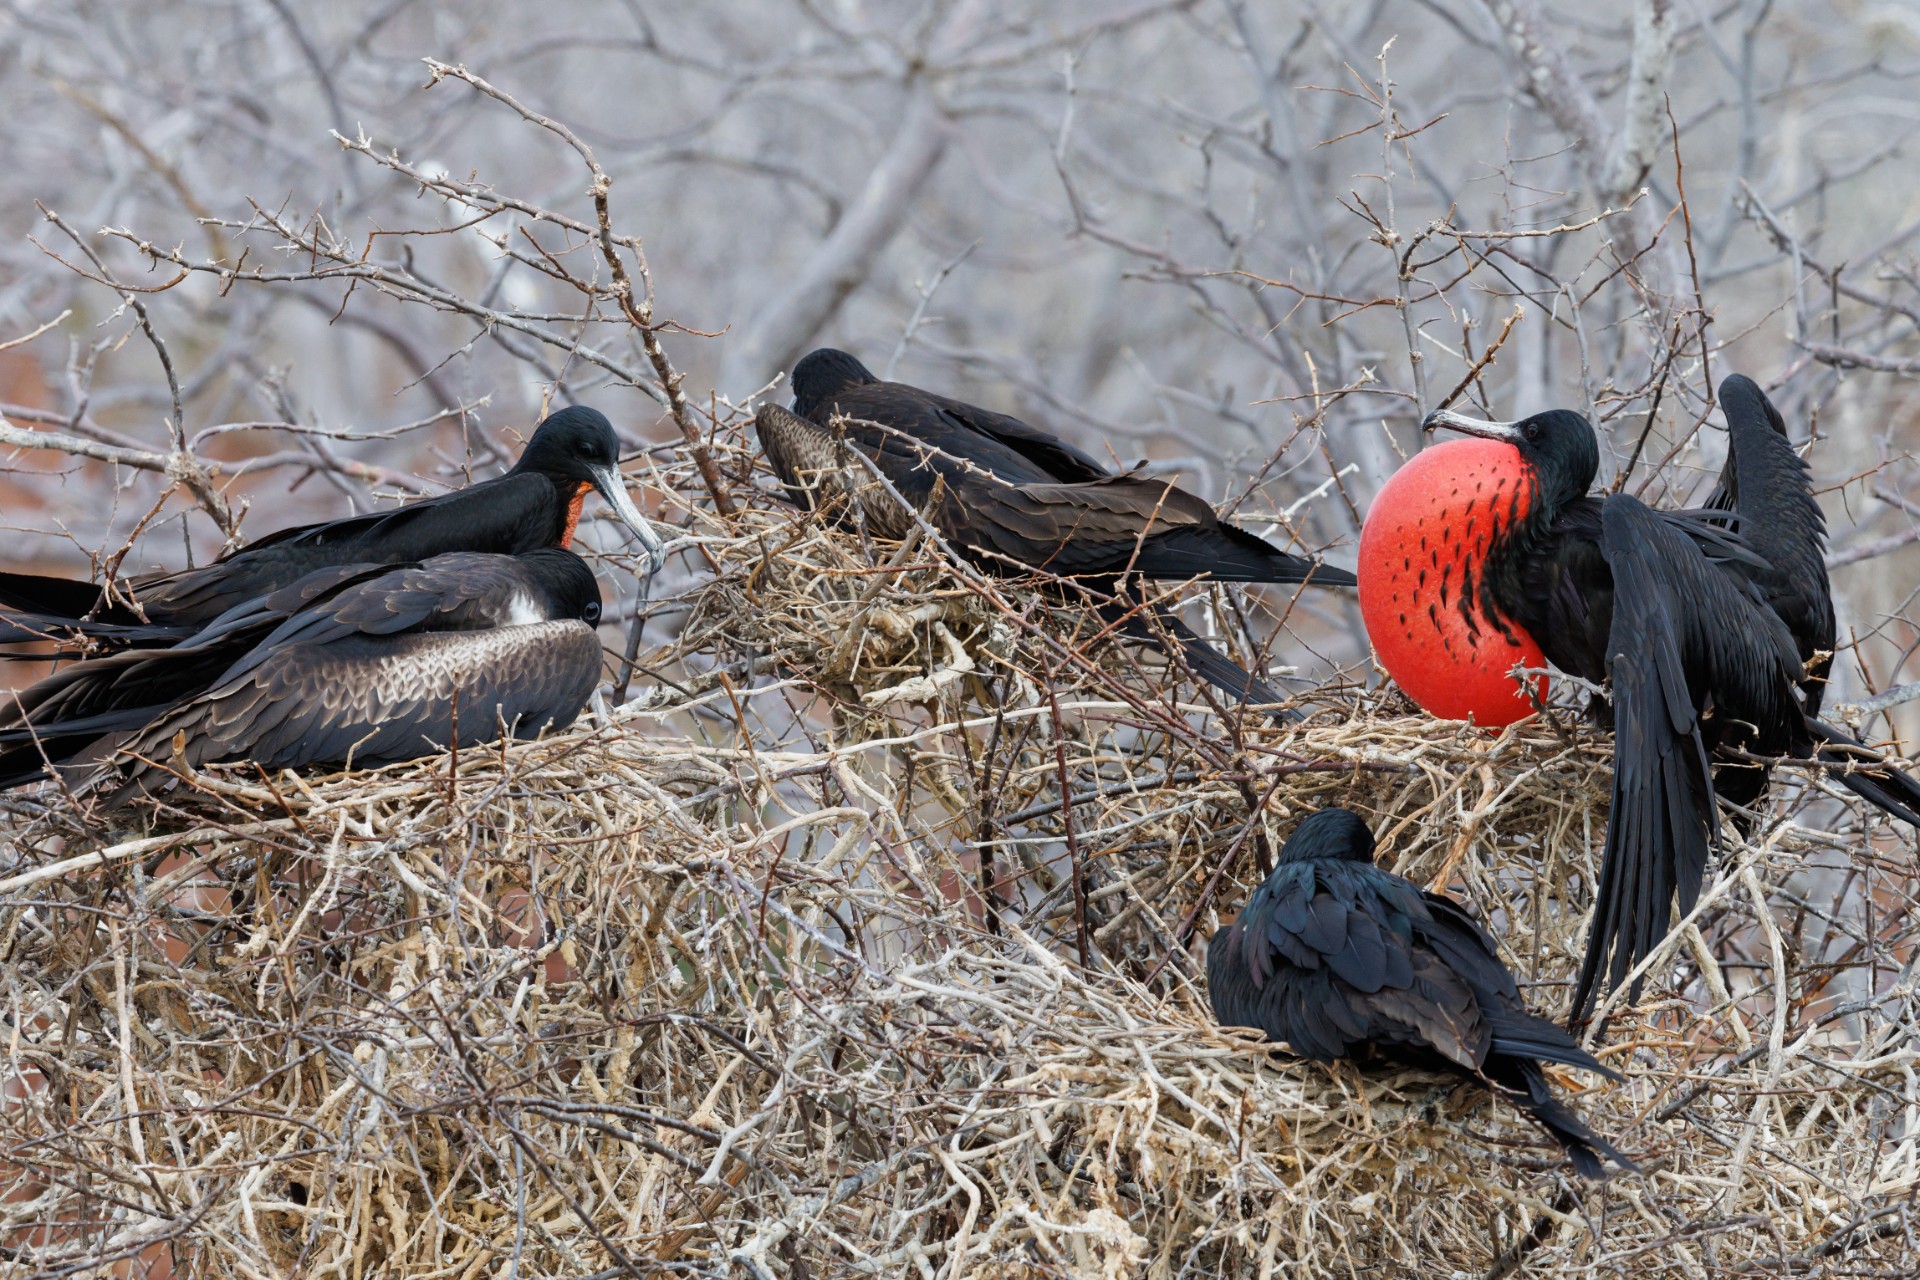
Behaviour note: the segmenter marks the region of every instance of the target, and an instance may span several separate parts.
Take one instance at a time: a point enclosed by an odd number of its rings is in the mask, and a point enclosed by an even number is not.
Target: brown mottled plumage
[[[1025,422],[910,386],[880,381],[847,353],[823,349],[804,358],[794,370],[794,411],[765,405],[756,420],[761,442],[775,471],[795,501],[886,537],[904,538],[913,520],[873,477],[876,468],[905,500],[979,567],[1002,575],[1039,571],[1080,581],[1101,595],[1122,595],[1127,577],[1352,585],[1353,575],[1289,554],[1219,518],[1208,503],[1165,479],[1110,472],[1094,458]],[[1158,620],[1177,640],[1194,672],[1235,696],[1276,703],[1282,696],[1229,661],[1168,614]],[[1106,610],[1137,638],[1158,639],[1153,628],[1123,604]]]
[[[175,649],[114,655],[75,665],[23,693],[0,725],[0,786],[39,776],[47,765],[78,768],[88,787],[109,790],[111,804],[168,783],[176,772],[216,761],[250,760],[269,770],[318,763],[377,765],[493,740],[504,730],[526,735],[570,723],[589,697],[600,674],[599,591],[586,564],[569,551],[546,547],[516,557],[456,552],[413,565],[339,567],[244,607]]]

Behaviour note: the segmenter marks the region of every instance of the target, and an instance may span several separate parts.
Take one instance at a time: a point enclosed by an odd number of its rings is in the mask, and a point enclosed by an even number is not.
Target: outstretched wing
[[[1824,558],[1826,531],[1824,516],[1813,496],[1807,464],[1792,448],[1782,418],[1756,382],[1737,373],[1723,380],[1718,394],[1729,432],[1729,450],[1719,487],[1708,503],[1736,511],[1741,540],[1759,555],[1764,567],[1755,575],[1772,607],[1792,631],[1803,661],[1812,662],[1815,652],[1831,653],[1836,640],[1836,620]],[[1817,683],[1808,687],[1809,710],[1817,715],[1822,688]]]
[[[1710,690],[1717,715],[1757,725],[1761,738],[1785,742],[1800,714],[1791,690],[1802,669],[1791,637],[1778,617],[1755,597],[1735,571],[1713,564],[1684,530],[1630,496],[1608,498],[1601,513],[1602,547],[1613,577],[1613,613],[1607,648],[1615,731],[1612,807],[1593,920],[1574,998],[1575,1017],[1590,1011],[1604,970],[1607,986],[1615,985],[1666,936],[1673,908],[1689,911],[1697,899],[1718,827],[1701,716]]]

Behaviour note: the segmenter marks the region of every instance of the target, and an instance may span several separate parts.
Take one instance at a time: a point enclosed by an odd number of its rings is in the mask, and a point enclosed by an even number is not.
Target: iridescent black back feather
[[[1556,1025],[1529,1012],[1490,939],[1454,901],[1430,893],[1372,864],[1373,839],[1359,819],[1343,809],[1325,809],[1306,818],[1290,837],[1272,874],[1255,892],[1235,922],[1214,934],[1207,956],[1209,999],[1221,1024],[1254,1027],[1315,1061],[1377,1058],[1468,1076],[1493,1084],[1553,1136],[1583,1177],[1603,1177],[1602,1157],[1633,1170],[1631,1162],[1554,1097],[1539,1066],[1544,1061],[1577,1067],[1618,1079]]]

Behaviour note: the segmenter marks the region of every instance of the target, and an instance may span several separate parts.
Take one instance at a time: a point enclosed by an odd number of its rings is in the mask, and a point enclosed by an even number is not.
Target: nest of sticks
[[[635,695],[548,739],[328,779],[216,769],[164,811],[96,816],[51,791],[12,800],[0,916],[6,951],[7,1091],[0,1117],[0,1247],[11,1275],[140,1274],[143,1263],[206,1276],[1230,1276],[1911,1274],[1920,1055],[1913,1042],[1912,842],[1786,775],[1747,839],[1731,831],[1704,905],[1668,942],[1637,1005],[1616,998],[1600,1051],[1626,1085],[1558,1072],[1559,1088],[1646,1171],[1584,1185],[1520,1115],[1481,1089],[1423,1074],[1326,1069],[1212,1025],[1198,948],[1244,901],[1298,815],[1332,803],[1355,808],[1379,834],[1384,864],[1463,898],[1488,921],[1540,1012],[1561,1012],[1582,941],[1608,794],[1608,741],[1569,714],[1537,718],[1497,736],[1432,720],[1353,674],[1303,692],[1297,723],[1222,711],[1151,652],[1111,642],[1088,609],[955,566],[929,532],[890,544],[831,529],[745,481],[751,454],[738,430],[715,438],[740,508],[719,518],[691,466],[656,474],[665,514],[686,527],[703,573],[664,603],[674,643],[642,651]],[[1244,600],[1212,596],[1209,618],[1244,617]]]

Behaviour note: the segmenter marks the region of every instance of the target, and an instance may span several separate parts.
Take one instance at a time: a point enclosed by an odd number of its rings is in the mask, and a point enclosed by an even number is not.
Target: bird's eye
[[[576,446],[577,453],[581,456],[589,458],[596,457],[599,451],[596,442],[590,439],[583,439]]]
[[[1528,422],[1524,428],[1524,436],[1530,441],[1534,441],[1538,440],[1542,433],[1542,429],[1537,422]]]
[[[598,625],[602,616],[602,605],[597,602],[589,602],[582,611],[582,618],[590,625]]]

